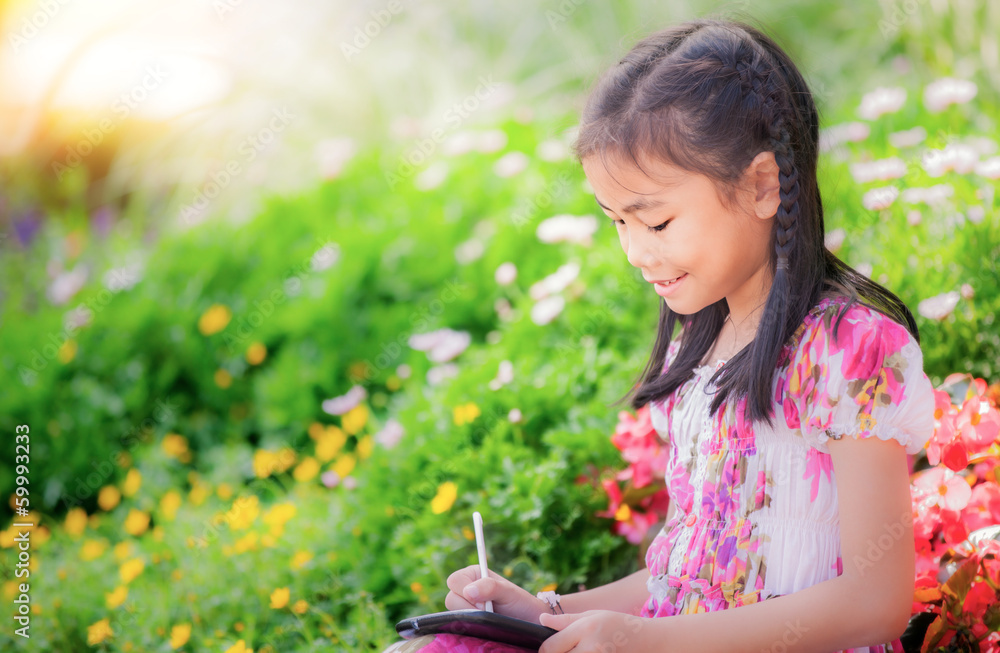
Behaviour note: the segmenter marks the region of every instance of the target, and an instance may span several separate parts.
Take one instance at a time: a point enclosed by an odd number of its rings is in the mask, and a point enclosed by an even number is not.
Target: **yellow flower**
[[[368,410],[364,404],[359,404],[343,415],[341,421],[343,430],[347,433],[351,435],[358,433],[364,426],[367,422],[368,418]]]
[[[410,588],[412,592],[417,593],[421,592],[423,588],[421,583],[415,581],[410,584]]]
[[[277,454],[274,452],[266,450],[257,450],[254,454],[253,463],[254,473],[259,478],[267,478],[277,470],[278,465]]]
[[[234,502],[227,515],[231,530],[244,530],[250,527],[259,515],[260,511],[259,500],[256,495],[251,495],[244,497],[240,497]]]
[[[190,462],[191,457],[186,438],[176,433],[167,433],[164,437],[161,443],[162,450],[169,456],[173,457],[184,463]]]
[[[617,510],[614,517],[616,521],[628,521],[631,517],[631,510],[627,504],[621,504]]]
[[[218,387],[225,389],[230,388],[232,381],[232,375],[227,371],[223,369],[218,369],[214,374],[214,381]]]
[[[316,477],[320,469],[319,463],[313,457],[307,457],[297,466],[293,472],[294,479],[299,482],[306,482]]]
[[[16,596],[18,592],[18,582],[14,580],[9,580],[4,583],[3,588],[3,594],[5,599],[10,600]]]
[[[467,526],[462,526],[462,531],[463,535],[466,539],[471,541],[475,539],[474,531]]]
[[[248,348],[245,355],[247,362],[251,365],[258,365],[266,358],[267,352],[266,346],[259,342],[253,342]]]
[[[341,429],[335,426],[330,426],[322,431],[316,438],[316,457],[323,462],[328,462],[336,455],[346,442],[347,436]]]
[[[244,640],[240,639],[232,646],[225,651],[225,653],[253,653],[253,650],[246,647]]]
[[[70,535],[74,537],[81,535],[85,529],[87,524],[87,515],[84,509],[77,507],[68,511],[64,524],[64,530]]]
[[[293,604],[292,609],[293,612],[300,615],[305,613],[308,609],[308,603],[304,600],[300,599]]]
[[[137,469],[133,468],[128,471],[122,487],[122,494],[127,497],[131,497],[135,495],[141,486],[142,478],[140,473]]]
[[[125,586],[119,586],[110,593],[105,593],[106,601],[106,605],[108,609],[115,609],[123,603],[127,597],[128,593],[128,588]]]
[[[353,454],[348,453],[342,455],[333,465],[332,470],[337,473],[341,479],[345,478],[354,468],[356,464],[356,459]]]
[[[145,532],[148,528],[150,520],[149,514],[143,511],[131,509],[125,521],[124,527],[127,532],[134,536],[138,536]]]
[[[186,623],[176,625],[171,629],[170,644],[173,649],[179,648],[185,645],[189,640],[191,632],[191,624]]]
[[[263,521],[270,526],[271,534],[275,537],[280,537],[283,532],[284,524],[296,514],[297,509],[293,503],[285,502],[274,506],[264,514]]]
[[[131,541],[122,541],[115,545],[113,551],[114,555],[117,560],[122,561],[131,555],[132,549]]]
[[[207,309],[202,315],[199,320],[198,327],[200,332],[206,336],[210,336],[221,331],[227,326],[231,319],[232,315],[230,310],[227,306],[220,304],[214,304]]]
[[[161,498],[159,506],[164,518],[168,521],[173,521],[180,506],[182,501],[180,494],[174,490],[170,490]]]
[[[295,570],[299,569],[309,562],[313,557],[312,553],[305,551],[298,551],[293,557],[291,561],[291,568]]]
[[[200,505],[211,495],[211,489],[208,484],[198,481],[193,486],[189,494],[189,501],[196,506]]]
[[[59,361],[64,364],[67,364],[74,359],[78,349],[77,344],[75,340],[69,339],[60,346],[57,356]]]
[[[106,549],[106,543],[102,540],[86,540],[81,548],[80,554],[80,558],[85,561],[91,561],[101,556]]]
[[[104,641],[108,638],[113,636],[114,634],[110,626],[109,620],[105,618],[93,624],[88,627],[88,645],[94,646]]]
[[[439,486],[436,496],[431,500],[431,509],[434,514],[440,514],[450,509],[454,503],[457,497],[457,486],[454,482],[446,481]]]
[[[480,409],[472,402],[463,405],[457,406],[453,409],[454,423],[459,426],[464,424],[473,422],[481,413]]]
[[[290,597],[290,590],[286,587],[280,588],[273,591],[270,597],[270,607],[274,609],[280,609],[286,606]]]
[[[256,547],[259,535],[255,532],[251,531],[234,543],[234,551],[237,553],[243,553],[247,551],[252,550]]]
[[[133,580],[141,573],[144,568],[144,564],[142,560],[138,558],[134,558],[124,562],[120,568],[120,576],[122,581],[127,584]]]
[[[393,392],[397,390],[401,387],[401,381],[397,375],[393,374],[386,381],[386,388]]]
[[[233,492],[231,487],[226,483],[222,483],[216,488],[216,492],[220,499],[224,500],[229,500],[232,496]]]
[[[104,511],[109,511],[115,508],[119,503],[121,499],[121,493],[115,486],[105,486],[100,491],[98,497],[98,504]]]
[[[371,455],[374,445],[374,441],[372,435],[366,435],[358,441],[356,449],[359,458],[363,460],[367,458]]]

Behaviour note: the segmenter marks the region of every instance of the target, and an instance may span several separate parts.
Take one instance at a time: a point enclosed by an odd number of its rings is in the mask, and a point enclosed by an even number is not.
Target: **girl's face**
[[[771,282],[769,264],[772,220],[778,206],[777,171],[772,152],[762,152],[750,165],[745,179],[757,180],[744,185],[738,205],[747,207],[745,212],[734,212],[721,203],[711,179],[659,161],[643,160],[642,164],[649,174],[615,157],[588,156],[581,163],[599,204],[615,223],[621,246],[630,264],[640,269],[647,282],[658,282],[653,287],[675,313],[686,315],[693,314],[725,297],[734,319],[743,318],[765,301]],[[773,169],[773,184],[768,174]]]

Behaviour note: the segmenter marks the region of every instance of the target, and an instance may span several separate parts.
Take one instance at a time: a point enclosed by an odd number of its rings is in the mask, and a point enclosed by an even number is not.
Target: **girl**
[[[710,651],[900,652],[914,591],[914,553],[907,455],[921,450],[933,432],[933,388],[923,369],[916,325],[908,309],[894,294],[851,269],[824,248],[823,212],[816,178],[818,119],[811,93],[789,55],[756,28],[737,22],[696,19],[645,38],[602,78],[586,106],[575,150],[598,203],[614,223],[625,255],[663,299],[652,357],[630,399],[634,409],[650,403],[654,427],[670,447],[666,477],[672,510],[646,554],[647,568],[609,585],[561,597],[562,613],[497,574],[481,580],[476,565],[454,572],[448,579],[447,609],[471,608],[491,599],[497,612],[539,622],[560,631],[544,643],[539,653]],[[451,635],[428,643],[424,650],[515,650]]]

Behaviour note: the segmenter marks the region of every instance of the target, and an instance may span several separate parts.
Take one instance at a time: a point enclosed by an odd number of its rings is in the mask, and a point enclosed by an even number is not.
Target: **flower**
[[[170,490],[161,498],[159,506],[165,520],[170,521],[174,520],[177,512],[181,504],[181,496],[176,490]]]
[[[891,144],[896,148],[913,147],[924,141],[927,135],[926,129],[920,125],[911,129],[890,133],[888,137]]]
[[[342,416],[342,428],[347,434],[354,435],[358,433],[364,426],[367,422],[368,418],[368,409],[363,405],[358,405],[353,408]]]
[[[865,209],[870,210],[880,210],[885,209],[891,206],[900,193],[899,189],[893,186],[886,186],[872,189],[866,192],[862,199],[862,204]]]
[[[496,162],[493,168],[495,174],[503,178],[508,178],[523,171],[527,166],[529,162],[528,156],[522,152],[517,151],[513,151],[505,154]]]
[[[826,234],[824,239],[824,243],[827,249],[834,253],[836,253],[841,247],[846,237],[846,231],[842,228],[838,228]]]
[[[598,228],[598,221],[593,215],[576,216],[568,214],[560,214],[543,220],[536,229],[536,235],[541,242],[550,244],[560,242],[569,242],[588,246],[592,244],[592,237]]]
[[[442,184],[447,178],[449,172],[449,168],[448,164],[442,161],[436,161],[418,174],[414,179],[414,185],[418,190],[425,191],[433,190]]]
[[[139,558],[133,558],[123,563],[119,570],[121,580],[126,584],[130,583],[133,580],[144,570],[144,562]]]
[[[300,599],[293,604],[291,610],[296,614],[300,615],[305,613],[308,609],[308,603],[304,600]]]
[[[85,266],[81,264],[75,267],[71,272],[60,272],[47,289],[47,295],[50,301],[56,305],[61,305],[66,303],[81,290],[87,280],[88,272]]]
[[[128,471],[122,487],[122,494],[127,497],[131,497],[135,495],[141,486],[142,478],[140,473],[137,469],[133,468]]]
[[[517,269],[514,263],[510,262],[504,262],[496,270],[494,276],[496,283],[501,286],[505,286],[513,283],[517,276]]]
[[[550,323],[561,313],[565,306],[565,299],[559,295],[555,295],[545,298],[537,302],[532,308],[530,313],[532,322],[539,326],[543,326]]]
[[[165,454],[185,463],[190,462],[191,456],[186,438],[176,433],[168,433],[162,438],[161,447]]]
[[[453,415],[454,423],[458,426],[473,422],[481,413],[480,409],[472,402],[455,407],[453,410]]]
[[[273,609],[280,609],[285,607],[289,601],[290,595],[289,588],[283,587],[274,590],[270,596],[270,607]]]
[[[87,525],[87,516],[86,511],[82,508],[77,507],[72,509],[67,513],[64,524],[64,529],[66,533],[74,537],[78,536],[83,533]]]
[[[924,90],[924,105],[930,112],[940,112],[952,104],[963,104],[968,102],[977,95],[977,85],[971,81],[945,77],[927,85]]]
[[[90,561],[98,558],[103,554],[107,547],[107,543],[102,540],[86,540],[80,550],[80,558],[85,561]]]
[[[345,165],[354,155],[358,149],[354,139],[344,136],[323,139],[314,146],[314,154],[322,179],[329,180],[339,177]]]
[[[847,142],[856,142],[866,140],[870,134],[870,128],[867,124],[859,122],[850,122],[832,126],[821,131],[819,141],[819,146],[821,151],[825,151],[833,149],[842,143]]]
[[[938,467],[934,467],[921,473],[914,482],[917,489],[923,493],[923,500],[932,505],[936,505],[941,508],[953,511],[961,510],[967,506],[971,497],[971,489],[963,477],[957,475],[949,469]]]
[[[508,420],[512,423],[520,423],[523,418],[522,412],[519,408],[514,408],[509,411],[508,416]]]
[[[996,179],[1000,178],[1000,156],[996,156],[983,160],[978,163],[975,168],[975,172],[981,176],[991,179]]]
[[[331,469],[342,479],[349,475],[356,465],[356,457],[350,453],[345,453],[335,461]]]
[[[147,530],[149,525],[150,517],[148,513],[135,509],[131,509],[125,521],[124,525],[125,531],[134,536],[139,536]]]
[[[321,481],[325,487],[329,488],[333,488],[337,486],[340,482],[340,476],[335,472],[331,470],[328,470],[321,475]]]
[[[427,356],[430,361],[436,363],[445,363],[451,361],[463,352],[471,343],[471,333],[444,328],[431,332],[412,335],[408,341],[409,346],[415,350],[428,352]]]
[[[485,244],[478,238],[474,237],[459,244],[455,250],[456,261],[460,264],[465,265],[469,264],[481,258],[485,252]]]
[[[320,466],[316,459],[311,457],[307,457],[293,470],[293,478],[298,482],[306,482],[314,478],[320,472]]]
[[[905,89],[898,87],[879,87],[863,96],[858,112],[859,116],[867,120],[874,120],[882,115],[898,111],[905,102],[907,94]]]
[[[529,290],[529,295],[533,300],[538,301],[560,292],[569,286],[578,276],[581,269],[579,263],[572,261],[561,266],[553,273],[532,285]]]
[[[170,643],[171,648],[176,649],[185,645],[189,640],[192,628],[190,623],[184,623],[173,626],[171,630]]]
[[[106,618],[88,626],[87,645],[94,646],[103,642],[114,634],[110,626],[110,621]]]
[[[253,342],[248,348],[245,354],[245,358],[250,365],[258,365],[266,359],[267,351],[266,346],[262,343],[258,342]]]
[[[105,593],[106,605],[108,609],[114,609],[120,606],[125,600],[128,594],[128,588],[123,585],[118,587],[110,593]]]
[[[121,499],[121,493],[115,486],[105,486],[100,491],[98,497],[98,504],[104,511],[109,511],[118,505]]]
[[[943,320],[949,316],[954,310],[961,298],[960,292],[952,291],[922,300],[918,305],[917,309],[919,314],[928,319],[939,320]]]
[[[199,320],[198,325],[199,331],[206,336],[210,336],[223,330],[231,320],[232,314],[230,310],[227,306],[220,304],[212,304],[202,315]]]
[[[391,449],[395,447],[401,439],[405,433],[404,428],[400,422],[393,418],[389,418],[383,428],[374,435],[375,441],[387,449]]]
[[[291,560],[290,565],[293,570],[297,570],[301,568],[313,558],[313,554],[307,551],[300,551],[295,554]]]
[[[340,427],[330,426],[321,430],[316,439],[316,443],[315,452],[317,459],[323,462],[328,462],[337,454],[347,441],[347,436]]]
[[[922,202],[930,206],[940,205],[944,204],[954,191],[953,185],[947,184],[938,184],[930,187],[911,187],[902,191],[901,196],[902,201],[913,204]]]
[[[961,143],[951,143],[943,149],[929,149],[922,154],[921,163],[926,172],[933,177],[938,177],[949,171],[954,171],[961,174],[973,171],[978,163],[979,154],[973,146]]]
[[[896,156],[879,160],[860,162],[850,165],[850,171],[855,181],[859,183],[865,183],[877,180],[888,180],[903,177],[906,173],[906,164]]]
[[[248,649],[243,639],[240,639],[232,646],[227,649],[224,653],[253,653],[253,649]]]
[[[449,510],[454,503],[457,497],[457,485],[451,481],[446,481],[440,485],[435,496],[431,501],[431,509],[434,514],[440,514]]]
[[[232,375],[226,370],[220,368],[213,374],[213,379],[217,386],[223,389],[226,389],[230,387],[232,383]]]
[[[437,365],[428,370],[426,378],[429,385],[434,386],[441,384],[448,378],[452,378],[458,375],[459,369],[456,364],[451,363],[441,365]]]

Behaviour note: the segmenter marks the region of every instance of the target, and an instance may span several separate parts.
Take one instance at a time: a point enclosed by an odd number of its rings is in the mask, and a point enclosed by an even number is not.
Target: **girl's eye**
[[[649,230],[653,232],[658,232],[663,230],[672,220],[668,220],[663,223],[657,226],[653,227],[648,227]],[[623,225],[625,224],[623,220],[617,220],[612,218],[610,221],[611,226]]]

